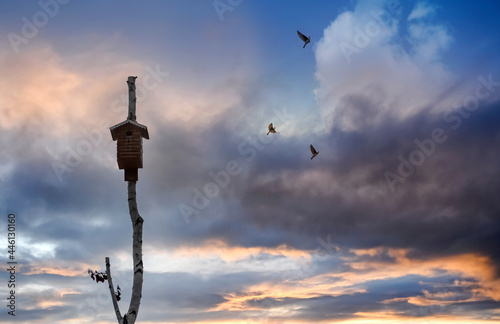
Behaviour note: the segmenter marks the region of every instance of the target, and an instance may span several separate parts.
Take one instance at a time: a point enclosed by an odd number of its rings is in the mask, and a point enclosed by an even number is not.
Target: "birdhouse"
[[[124,169],[124,181],[138,181],[138,169],[143,167],[143,152],[142,139],[144,138],[149,139],[148,131],[146,126],[138,123],[136,120],[135,111],[136,96],[135,95],[135,81],[136,77],[129,77],[127,82],[129,87],[129,111],[128,118],[124,121],[114,126],[110,127],[111,134],[113,141],[117,141],[117,160],[119,169]]]

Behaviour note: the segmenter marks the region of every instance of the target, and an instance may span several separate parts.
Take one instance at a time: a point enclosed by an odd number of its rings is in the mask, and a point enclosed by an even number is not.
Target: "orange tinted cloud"
[[[340,321],[337,323],[348,324],[490,324],[495,322],[493,321],[487,320],[463,319],[450,315],[428,316],[424,318],[409,318],[401,315],[397,312],[386,311],[388,312],[359,312],[354,314],[361,317],[352,320]]]
[[[422,260],[418,259],[411,259],[407,257],[407,250],[401,249],[381,249],[361,250],[352,250],[357,256],[366,255],[372,256],[387,250],[387,254],[395,259],[394,263],[371,261],[359,261],[354,258],[345,258],[354,269],[365,270],[361,273],[345,273],[341,276],[353,284],[368,281],[395,278],[410,274],[432,277],[437,275],[438,270],[444,270],[449,274],[476,278],[479,282],[482,288],[473,290],[474,292],[497,301],[500,300],[500,280],[495,279],[495,269],[491,261],[488,257],[473,253]]]
[[[22,127],[48,134],[63,136],[79,130],[74,128],[92,126],[104,116],[114,116],[111,110],[111,101],[117,97],[118,90],[126,91],[125,83],[127,75],[123,75],[124,71],[130,72],[144,69],[139,62],[130,60],[125,67],[119,54],[103,53],[103,49],[98,46],[90,49],[85,55],[90,59],[72,65],[74,58],[70,54],[64,58],[48,43],[40,41],[33,43],[31,47],[17,54],[6,51],[0,51],[0,66],[3,72],[10,77],[0,79],[0,96],[2,115],[0,122],[0,127],[7,130]],[[114,56],[115,60],[110,60],[110,55]],[[127,111],[123,111],[121,115],[125,116]]]
[[[22,268],[23,275],[51,274],[69,277],[86,276],[88,275],[87,271],[89,268],[94,270],[101,269],[102,266],[91,265],[83,263],[76,263],[72,262],[70,263],[62,261],[57,261],[57,263],[53,263],[46,261],[42,262],[34,262],[30,263],[30,268],[28,272]]]
[[[355,271],[339,273],[326,273],[311,276],[293,281],[284,281],[280,283],[264,283],[248,287],[241,292],[225,295],[227,301],[217,306],[214,310],[219,311],[224,310],[229,311],[244,310],[263,310],[257,306],[249,306],[251,301],[266,300],[279,300],[285,298],[307,299],[313,297],[346,295],[366,292],[362,284],[375,280],[384,280],[401,277],[412,274],[428,277],[441,276],[444,271],[449,274],[475,278],[481,288],[472,289],[473,296],[458,302],[463,303],[481,301],[492,299],[498,301],[500,296],[500,285],[493,275],[494,268],[491,262],[487,257],[475,254],[468,254],[423,260],[411,259],[407,257],[407,251],[402,249],[371,249],[351,251],[356,255],[344,258]],[[447,298],[455,297],[455,292],[450,291],[433,293],[423,289],[421,295],[381,301],[386,304],[403,301],[420,306],[439,305],[443,306],[458,301],[447,301]],[[373,319],[393,319],[408,318],[394,310],[390,310],[380,313],[359,313],[358,316],[369,317]],[[394,258],[395,262],[361,261],[359,257],[366,255],[374,256],[384,251]],[[456,287],[470,285],[470,282],[457,280],[453,283]],[[291,311],[288,306],[280,306],[278,310],[285,311]]]
[[[192,247],[181,247],[176,249],[173,253],[174,256],[181,257],[198,257],[207,258],[216,256],[227,262],[231,262],[245,259],[251,256],[263,253],[277,256],[281,255],[290,258],[310,258],[310,253],[306,251],[290,248],[285,245],[281,245],[275,248],[259,247],[252,247],[230,246],[219,240],[209,240],[200,246]]]

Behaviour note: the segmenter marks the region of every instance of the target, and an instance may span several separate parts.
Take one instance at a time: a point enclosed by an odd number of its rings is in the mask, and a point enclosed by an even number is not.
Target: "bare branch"
[[[127,82],[129,90],[129,108],[128,119],[135,120],[136,120],[136,90],[135,81],[137,77],[135,77],[129,76]]]
[[[106,267],[106,271],[108,282],[109,287],[113,304],[115,311],[117,317],[118,323],[122,323],[123,321],[119,308],[112,280],[110,267],[109,256],[105,258]]]

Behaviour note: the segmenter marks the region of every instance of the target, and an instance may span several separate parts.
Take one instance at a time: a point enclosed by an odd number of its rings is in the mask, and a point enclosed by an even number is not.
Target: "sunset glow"
[[[0,69],[0,148],[1,213],[4,245],[0,252],[4,288],[1,322],[24,324],[117,323],[117,313],[146,324],[313,324],[500,324],[500,40],[500,3],[495,1],[407,0],[281,1],[247,0],[39,1],[1,1],[0,6]],[[108,257],[111,278],[105,275]]]

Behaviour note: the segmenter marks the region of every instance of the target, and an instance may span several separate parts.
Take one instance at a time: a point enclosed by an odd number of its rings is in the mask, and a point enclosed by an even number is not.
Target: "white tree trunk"
[[[109,257],[105,257],[106,268],[106,272],[108,280],[108,284],[110,291],[114,309],[115,309],[115,313],[117,317],[118,323],[121,324],[123,323],[123,319],[120,312],[116,296],[114,289],[113,281],[112,280],[110,266]]]
[[[128,181],[128,195],[129,211],[133,228],[133,258],[134,272],[132,294],[128,312],[122,318],[119,308],[112,281],[109,259],[110,258],[106,257],[106,271],[108,278],[109,287],[113,304],[117,318],[119,324],[134,324],[136,321],[140,305],[142,295],[143,273],[142,248],[142,233],[144,220],[139,214],[137,207],[136,194],[136,182],[132,181]]]
[[[138,314],[142,293],[143,275],[142,246],[143,219],[139,214],[137,207],[136,194],[136,182],[132,181],[128,181],[128,195],[129,211],[133,228],[133,255],[134,275],[132,291],[132,295],[128,312],[123,319],[123,324],[134,324]]]
[[[129,103],[128,118],[126,119],[136,120],[136,90],[135,81],[137,77],[129,76],[127,82],[129,90]]]

